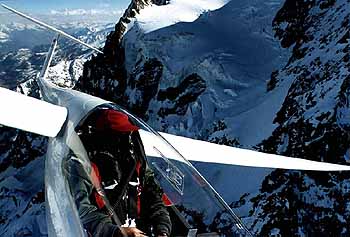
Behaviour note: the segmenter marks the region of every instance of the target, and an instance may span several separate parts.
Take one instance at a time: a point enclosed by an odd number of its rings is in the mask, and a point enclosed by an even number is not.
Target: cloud
[[[55,10],[51,10],[50,13],[51,15],[58,16],[96,16],[100,15],[117,16],[121,15],[124,12],[120,10],[116,10],[98,9],[66,9],[64,10],[59,10],[61,11]]]

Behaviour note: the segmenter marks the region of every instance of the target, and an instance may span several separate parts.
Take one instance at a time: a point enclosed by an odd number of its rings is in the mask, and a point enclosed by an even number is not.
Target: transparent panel
[[[203,177],[187,160],[160,135],[143,122],[129,114],[135,121],[141,129],[140,133],[147,157],[148,164],[154,172],[156,178],[167,197],[170,211],[173,215],[173,223],[180,225],[174,228],[172,236],[186,236],[194,232],[196,236],[249,236],[251,235],[239,218]]]
[[[55,138],[50,140],[45,162],[45,177],[46,209],[48,232],[49,236],[84,236],[80,220],[73,201],[68,187],[66,183],[62,165],[63,159],[69,155],[69,147],[67,146],[62,138]]]
[[[46,192],[49,210],[48,220],[51,236],[98,236],[102,234],[109,236],[130,236],[138,230],[148,236],[156,236],[163,233],[173,236],[249,236],[250,234],[237,216],[193,166],[186,160],[166,141],[143,122],[115,105],[109,105],[100,106],[88,114],[75,128],[68,123],[61,137],[52,140],[46,170]]]

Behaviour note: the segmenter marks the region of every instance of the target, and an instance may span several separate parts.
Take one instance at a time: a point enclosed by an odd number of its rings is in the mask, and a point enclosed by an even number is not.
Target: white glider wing
[[[322,162],[311,161],[304,159],[287,157],[278,155],[274,155],[265,153],[215,144],[207,142],[164,133],[159,133],[168,141],[187,159],[191,161],[232,165],[267,168],[291,169],[294,170],[337,171],[350,171],[350,166],[340,165]]]
[[[10,90],[6,89],[0,87],[0,124],[7,126],[50,137],[55,137],[59,132],[67,117],[67,109],[64,107],[54,105],[37,99],[20,94]]]

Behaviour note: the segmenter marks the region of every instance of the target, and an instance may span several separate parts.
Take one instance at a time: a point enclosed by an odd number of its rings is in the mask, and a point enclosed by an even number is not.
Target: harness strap
[[[90,175],[91,177],[91,181],[96,191],[94,194],[95,199],[97,206],[101,209],[106,206],[106,204],[104,200],[104,194],[103,189],[101,183],[101,178],[97,165],[92,162],[91,163],[91,167],[92,167]],[[139,183],[136,188],[136,203],[137,217],[140,217],[141,213],[141,199],[142,187],[140,183]],[[137,174],[138,180],[140,180],[141,164],[142,163],[138,161],[135,169]]]
[[[166,195],[164,192],[162,196],[162,200],[164,204],[164,205],[168,207],[169,206],[173,206],[174,205],[167,195]]]
[[[141,198],[142,186],[140,183],[137,188],[137,195],[136,193],[137,197],[136,203],[137,209],[137,216],[140,217],[141,213]],[[141,163],[139,160],[136,165],[136,170],[139,181],[140,180],[141,164]]]
[[[94,194],[96,203],[100,209],[104,207],[105,206],[105,202],[103,198],[104,196],[103,190],[101,184],[101,179],[97,165],[92,162],[91,163],[91,168],[92,166],[91,172],[90,174],[92,183],[96,190],[96,191]]]

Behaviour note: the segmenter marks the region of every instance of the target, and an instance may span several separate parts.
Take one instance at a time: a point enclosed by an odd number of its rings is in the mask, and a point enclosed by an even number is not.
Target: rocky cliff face
[[[281,84],[285,80],[293,80],[281,109],[273,121],[279,125],[272,135],[261,144],[263,150],[291,156],[331,162],[342,162],[344,154],[350,142],[346,128],[349,126],[350,120],[346,121],[346,113],[349,113],[349,83],[350,79],[349,46],[349,9],[349,3],[345,1],[286,1],[285,5],[277,14],[273,24],[276,31],[276,36],[281,40],[281,44],[286,47],[293,47],[293,53],[287,65],[274,74],[269,83],[271,89]]]
[[[123,15],[115,26],[114,30],[107,37],[103,50],[104,54],[100,54],[85,64],[83,74],[76,86],[77,89],[87,93],[92,94],[111,101],[119,101],[117,102],[124,106],[128,103],[125,93],[127,86],[127,73],[125,69],[125,50],[122,44],[122,39],[127,29],[128,24],[133,20],[136,15],[142,9],[146,6],[153,4],[158,5],[166,4],[166,1],[160,0],[133,0]],[[147,62],[147,70],[150,71],[152,66],[152,62]]]
[[[155,2],[133,1],[130,5],[112,33],[108,36],[103,55],[99,55],[85,64],[84,72],[76,88],[83,91],[118,103],[144,119],[157,130],[219,142],[225,144],[239,144],[240,139],[235,132],[231,121],[243,111],[251,110],[258,103],[264,101],[265,85],[271,71],[284,62],[285,54],[276,40],[272,40],[272,32],[270,22],[279,6],[279,1],[237,3],[231,2],[224,6],[205,1],[185,7],[177,1],[171,2]],[[201,17],[190,23],[180,22],[187,20],[188,16],[184,16],[183,12]],[[227,125],[221,132],[215,128],[219,121]],[[243,142],[242,146],[248,147],[252,145]],[[163,13],[172,10],[169,17]],[[197,6],[201,4],[205,5],[201,9]],[[174,19],[176,24],[167,18]],[[218,132],[212,137],[213,132]],[[255,54],[260,56],[250,56]]]
[[[350,14],[348,1],[287,1],[277,14],[273,22],[276,35],[281,41],[282,47],[291,47],[293,52],[286,66],[273,73],[268,84],[268,90],[274,90],[280,86],[288,79],[292,82],[282,106],[273,121],[278,125],[270,137],[264,140],[257,148],[262,151],[315,160],[336,163],[344,163],[344,155],[350,144],[349,135],[350,116],[349,69],[349,20]],[[280,171],[276,171],[264,180],[261,189],[261,194],[250,200],[254,203],[250,215],[254,220],[252,226],[256,233],[264,235],[279,234],[283,236],[306,236],[310,235],[325,236],[338,236],[349,235],[348,221],[350,217],[349,207],[349,174],[343,173],[331,173]]]

